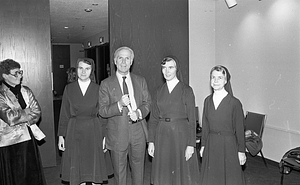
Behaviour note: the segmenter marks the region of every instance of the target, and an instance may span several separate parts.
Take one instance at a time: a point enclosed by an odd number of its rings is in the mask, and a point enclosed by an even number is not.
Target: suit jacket
[[[129,133],[129,125],[128,110],[124,108],[122,112],[120,112],[117,102],[120,100],[123,94],[116,74],[103,80],[100,85],[99,100],[99,114],[104,118],[108,118],[107,126],[107,130],[106,145],[108,149],[113,150],[119,150],[126,149],[128,145]],[[150,94],[148,90],[146,81],[143,77],[130,73],[137,109],[140,109],[142,116],[142,120],[134,124],[141,124],[143,128],[146,138],[144,139],[148,140],[148,135],[147,124],[145,118],[149,113],[151,104],[151,98]]]

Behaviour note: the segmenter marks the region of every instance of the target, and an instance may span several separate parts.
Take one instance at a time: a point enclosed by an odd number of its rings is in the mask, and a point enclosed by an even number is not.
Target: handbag
[[[258,154],[261,149],[262,149],[263,145],[261,138],[259,137],[257,133],[256,133],[252,130],[248,130],[246,131],[245,132],[245,142],[246,148],[252,156],[254,156]]]
[[[30,140],[31,138],[28,128],[26,124],[26,123],[21,124],[12,126],[7,125],[4,121],[1,120],[2,123],[0,124],[6,124],[6,126],[4,127],[0,127],[0,147],[3,147],[8,146],[26,141]]]

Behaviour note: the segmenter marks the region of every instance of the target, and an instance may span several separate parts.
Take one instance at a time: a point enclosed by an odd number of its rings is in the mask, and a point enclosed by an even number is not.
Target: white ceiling
[[[108,29],[108,0],[50,0],[50,7],[51,29],[51,43],[83,43],[83,40],[87,38],[95,35],[100,32]],[[92,9],[91,13],[84,10],[88,8]],[[63,27],[68,26],[68,29]]]

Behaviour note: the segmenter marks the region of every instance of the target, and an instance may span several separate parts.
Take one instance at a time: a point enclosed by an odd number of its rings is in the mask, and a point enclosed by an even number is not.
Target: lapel
[[[29,96],[26,90],[25,91],[25,87],[24,89],[22,85],[21,90],[21,92],[24,100],[26,104],[26,108],[30,107],[29,106],[29,105],[30,101],[29,103],[30,99]]]
[[[16,97],[9,89],[6,85],[2,84],[2,88],[6,95],[6,96],[9,101],[7,101],[8,106],[12,108],[22,109],[21,108],[21,107]],[[24,100],[26,101],[25,98]],[[23,93],[22,94],[23,96]],[[26,103],[27,105],[27,102]]]
[[[131,73],[130,72],[130,76],[132,83],[133,90],[134,92],[134,96],[136,103],[137,107],[139,107],[139,98],[141,93],[141,89],[139,88],[138,88],[140,84],[139,83],[137,78],[136,75],[135,75]]]
[[[122,96],[123,95],[122,92],[118,79],[116,75],[113,75],[112,78],[111,83],[112,87],[111,85],[112,88],[111,89],[112,93],[116,98],[117,99],[119,100]]]

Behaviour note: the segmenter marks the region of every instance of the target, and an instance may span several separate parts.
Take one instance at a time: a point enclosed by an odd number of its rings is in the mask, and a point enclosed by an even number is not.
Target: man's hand
[[[139,114],[137,110],[134,111],[130,112],[129,113],[130,119],[135,122],[136,121],[138,120],[139,116]]]
[[[126,95],[123,95],[119,101],[119,103],[121,106],[125,106],[125,107],[129,105],[130,103],[129,95],[128,94],[124,94]]]

